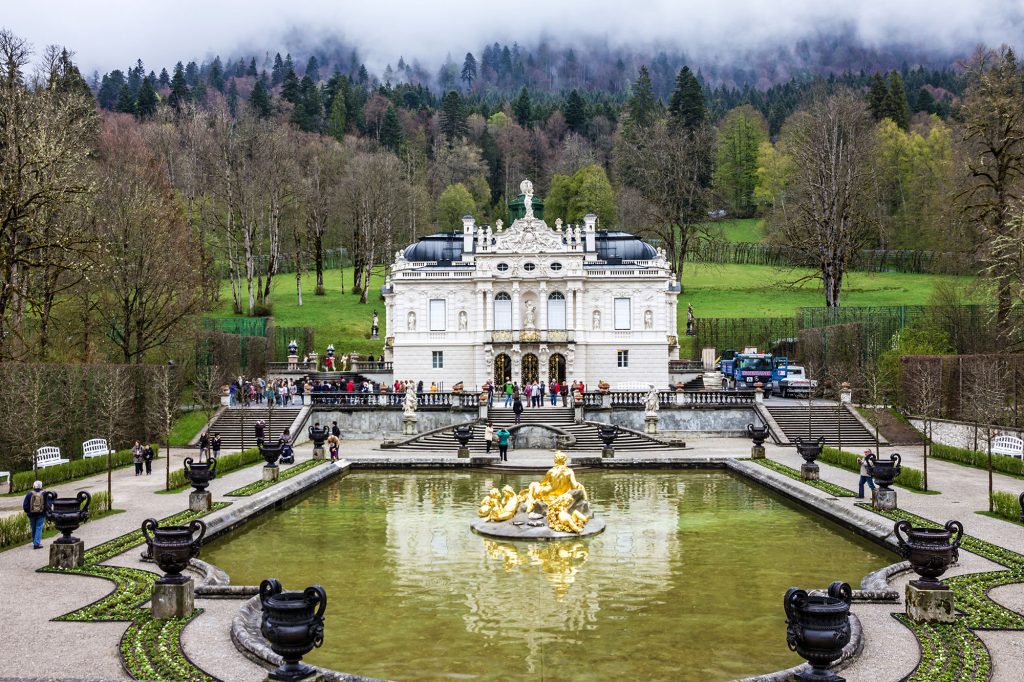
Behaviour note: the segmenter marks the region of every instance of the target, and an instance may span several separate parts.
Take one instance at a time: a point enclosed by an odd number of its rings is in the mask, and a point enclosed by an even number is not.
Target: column
[[[548,295],[546,282],[542,281],[540,285],[538,297],[538,329],[543,330],[548,330],[548,320],[547,316],[548,312],[548,302],[547,297]]]
[[[513,283],[512,298],[512,327],[513,331],[517,331],[521,329],[520,292],[519,282]]]

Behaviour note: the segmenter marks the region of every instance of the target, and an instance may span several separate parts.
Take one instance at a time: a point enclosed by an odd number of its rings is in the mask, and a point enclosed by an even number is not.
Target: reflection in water
[[[607,531],[591,538],[545,542],[499,542],[470,532],[481,497],[492,487],[521,489],[531,478],[477,473],[356,474],[324,487],[290,507],[259,518],[204,548],[204,558],[227,569],[235,584],[255,584],[272,574],[292,589],[319,581],[335,599],[328,611],[325,645],[307,657],[312,662],[352,673],[395,680],[478,679],[608,680],[613,679],[726,680],[793,665],[799,660],[786,648],[781,596],[790,585],[823,586],[838,578],[852,582],[890,561],[880,550],[723,472],[591,472],[584,479],[594,510],[607,521]]]

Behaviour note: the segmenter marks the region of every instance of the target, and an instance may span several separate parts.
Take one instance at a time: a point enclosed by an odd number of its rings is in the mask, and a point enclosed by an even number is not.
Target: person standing
[[[219,458],[222,441],[221,433],[217,432],[212,436],[211,442],[212,456],[215,458]]]
[[[513,398],[514,385],[510,377],[507,377],[505,383],[504,387],[505,399],[505,407],[507,408],[511,406]]]
[[[143,451],[143,458],[146,475],[151,475],[152,471],[152,463],[155,456],[154,450],[151,444],[147,444]]]
[[[533,385],[529,382],[525,382],[523,389],[524,394],[526,399],[524,407],[533,407]]]
[[[491,422],[488,422],[485,428],[484,433],[484,437],[486,444],[486,448],[485,450],[488,454],[491,450],[492,443],[495,438],[495,432]]]
[[[866,482],[871,490],[875,492],[875,487],[866,458],[873,453],[871,449],[865,449],[862,455],[857,458],[857,462],[859,466],[860,476],[858,486],[858,499],[864,499],[864,486]]]
[[[199,448],[199,454],[200,458],[209,455],[209,438],[208,433],[204,431],[201,433],[198,444]]]
[[[500,461],[508,462],[508,454],[507,454],[510,435],[510,431],[502,425],[496,433],[499,449]]]
[[[338,461],[340,446],[340,438],[332,433],[327,439],[331,461]]]
[[[261,419],[256,422],[254,427],[257,446],[261,448],[264,443],[265,435],[265,421]]]
[[[550,384],[549,388],[550,404],[553,406],[557,406],[557,401],[559,386],[557,379],[553,379]]]
[[[519,424],[521,420],[521,415],[523,411],[523,405],[522,401],[518,392],[514,393],[514,398],[512,408],[515,416],[514,418],[515,424]]]
[[[331,434],[333,436],[337,439],[340,439],[341,433],[340,429],[338,425],[337,421],[332,421]]]
[[[493,380],[489,379],[486,384],[487,400],[488,407],[493,407],[494,397],[494,385]]]
[[[41,481],[37,480],[33,484],[32,490],[27,493],[23,501],[23,508],[28,518],[32,533],[33,549],[42,549],[42,534],[46,516],[51,504],[43,492]]]
[[[135,475],[138,476],[142,475],[143,469],[143,449],[139,441],[136,440],[131,450],[135,469]]]
[[[546,383],[542,381],[537,383],[537,405],[542,408],[545,404],[545,397]]]

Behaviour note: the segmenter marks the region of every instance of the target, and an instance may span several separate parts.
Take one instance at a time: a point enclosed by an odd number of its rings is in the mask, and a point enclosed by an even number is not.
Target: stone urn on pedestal
[[[314,446],[313,453],[314,459],[325,459],[325,454],[324,445],[330,433],[329,429],[325,426],[314,424],[308,428],[308,435]]]
[[[206,531],[205,523],[196,519],[185,525],[160,527],[155,519],[149,518],[142,523],[141,529],[154,561],[165,574],[153,587],[152,610],[153,617],[160,620],[188,617],[194,609],[194,584],[191,577],[182,574],[191,560],[199,555],[202,540]]]
[[[890,487],[901,472],[901,456],[895,452],[888,460],[879,459],[873,454],[866,456],[865,460],[870,474],[879,487],[874,491],[873,502],[874,508],[880,510],[892,510],[897,508],[897,492]]]
[[[217,459],[210,456],[206,462],[196,462],[191,457],[187,457],[183,460],[184,474],[194,488],[189,497],[189,507],[191,511],[201,512],[210,510],[212,506],[212,495],[207,489],[211,481],[215,479],[216,475]]]
[[[283,444],[279,443],[267,444],[259,446],[260,452],[266,463],[263,469],[263,481],[275,481],[279,480],[279,467],[277,463],[283,451]]]
[[[63,534],[50,545],[50,566],[56,568],[78,568],[84,563],[84,542],[71,534],[88,520],[90,513],[91,497],[87,491],[80,491],[75,498],[58,498],[56,492],[48,491],[43,494],[49,505],[49,511],[45,512],[48,520]]]
[[[301,663],[301,658],[315,647],[323,645],[324,629],[324,614],[327,603],[326,591],[319,585],[310,586],[303,591],[285,591],[277,579],[268,579],[261,582],[259,596],[262,608],[261,633],[267,640],[272,650],[284,659],[282,664],[267,677],[274,680],[299,681],[314,675],[316,671],[311,667]]]
[[[894,532],[897,539],[901,556],[910,562],[911,568],[921,577],[908,583],[905,595],[906,614],[914,621],[920,623],[953,623],[956,617],[953,593],[946,584],[938,579],[958,558],[958,551],[963,535],[963,525],[955,520],[948,521],[943,528],[914,528],[906,519],[895,523]]]
[[[456,455],[460,458],[468,458],[470,455],[468,444],[472,437],[473,433],[473,429],[472,425],[466,424],[455,426],[453,431],[454,437],[459,442],[458,454]]]
[[[805,480],[819,480],[820,476],[819,465],[817,465],[815,460],[820,456],[825,440],[823,436],[814,441],[806,440],[800,437],[796,438],[796,447],[799,455],[805,460],[801,467],[801,477]]]
[[[613,444],[619,434],[619,428],[617,425],[603,424],[598,427],[598,434],[603,444],[602,453],[602,458],[614,458],[614,449]]]
[[[807,681],[842,682],[843,679],[829,669],[832,663],[841,658],[843,649],[849,642],[852,634],[849,616],[852,592],[849,584],[837,581],[830,584],[826,595],[812,595],[802,589],[790,588],[783,599],[787,618],[787,643],[789,648],[808,661],[811,666],[811,670],[795,674],[795,679]]]
[[[292,340],[288,345],[288,370],[298,370],[298,345],[296,340]]]
[[[751,453],[751,459],[761,459],[765,458],[765,449],[763,446],[764,441],[769,437],[770,430],[767,424],[757,427],[755,427],[752,423],[748,423],[746,430],[753,443]]]

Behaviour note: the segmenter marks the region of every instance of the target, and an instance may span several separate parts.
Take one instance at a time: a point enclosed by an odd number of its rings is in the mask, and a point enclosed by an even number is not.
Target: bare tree
[[[306,232],[312,250],[316,280],[315,295],[321,296],[325,294],[323,277],[324,263],[324,241],[328,228],[338,217],[342,173],[344,169],[344,148],[333,139],[320,136],[310,136],[305,139],[302,150],[302,181],[300,198]]]
[[[128,372],[124,366],[104,366],[102,374],[99,396],[99,405],[103,418],[108,447],[106,458],[107,462],[107,494],[112,506],[112,462],[110,450],[114,448],[116,434],[122,428],[127,408],[132,398],[130,387]]]
[[[903,376],[910,394],[908,399],[909,406],[923,421],[924,446],[923,451],[924,460],[923,467],[923,489],[928,490],[928,460],[933,439],[933,420],[939,416],[941,408],[942,390],[941,383],[942,377],[940,360],[937,371],[918,371],[911,373],[904,371]]]
[[[819,89],[806,107],[789,118],[783,130],[782,143],[793,162],[788,201],[788,220],[779,226],[780,239],[817,270],[813,277],[823,280],[826,307],[840,306],[843,279],[853,257],[868,235],[868,228],[872,221],[868,196],[871,182],[874,139],[872,121],[862,98],[844,89],[830,95]]]
[[[179,394],[178,377],[175,367],[172,363],[168,363],[152,377],[153,394],[147,404],[149,408],[149,416],[151,424],[155,427],[155,431],[163,436],[166,462],[165,466],[166,472],[165,489],[170,489],[171,449],[171,445],[169,441],[171,428],[178,411]]]
[[[223,382],[220,368],[216,365],[197,366],[193,382],[193,397],[207,417],[207,423],[212,419],[220,404]]]
[[[975,426],[975,433],[982,432],[986,443],[989,492],[989,512],[993,511],[993,486],[992,443],[998,432],[997,424],[1001,421],[1006,408],[1006,374],[999,358],[994,356],[979,357],[973,365],[967,390],[967,413]]]

